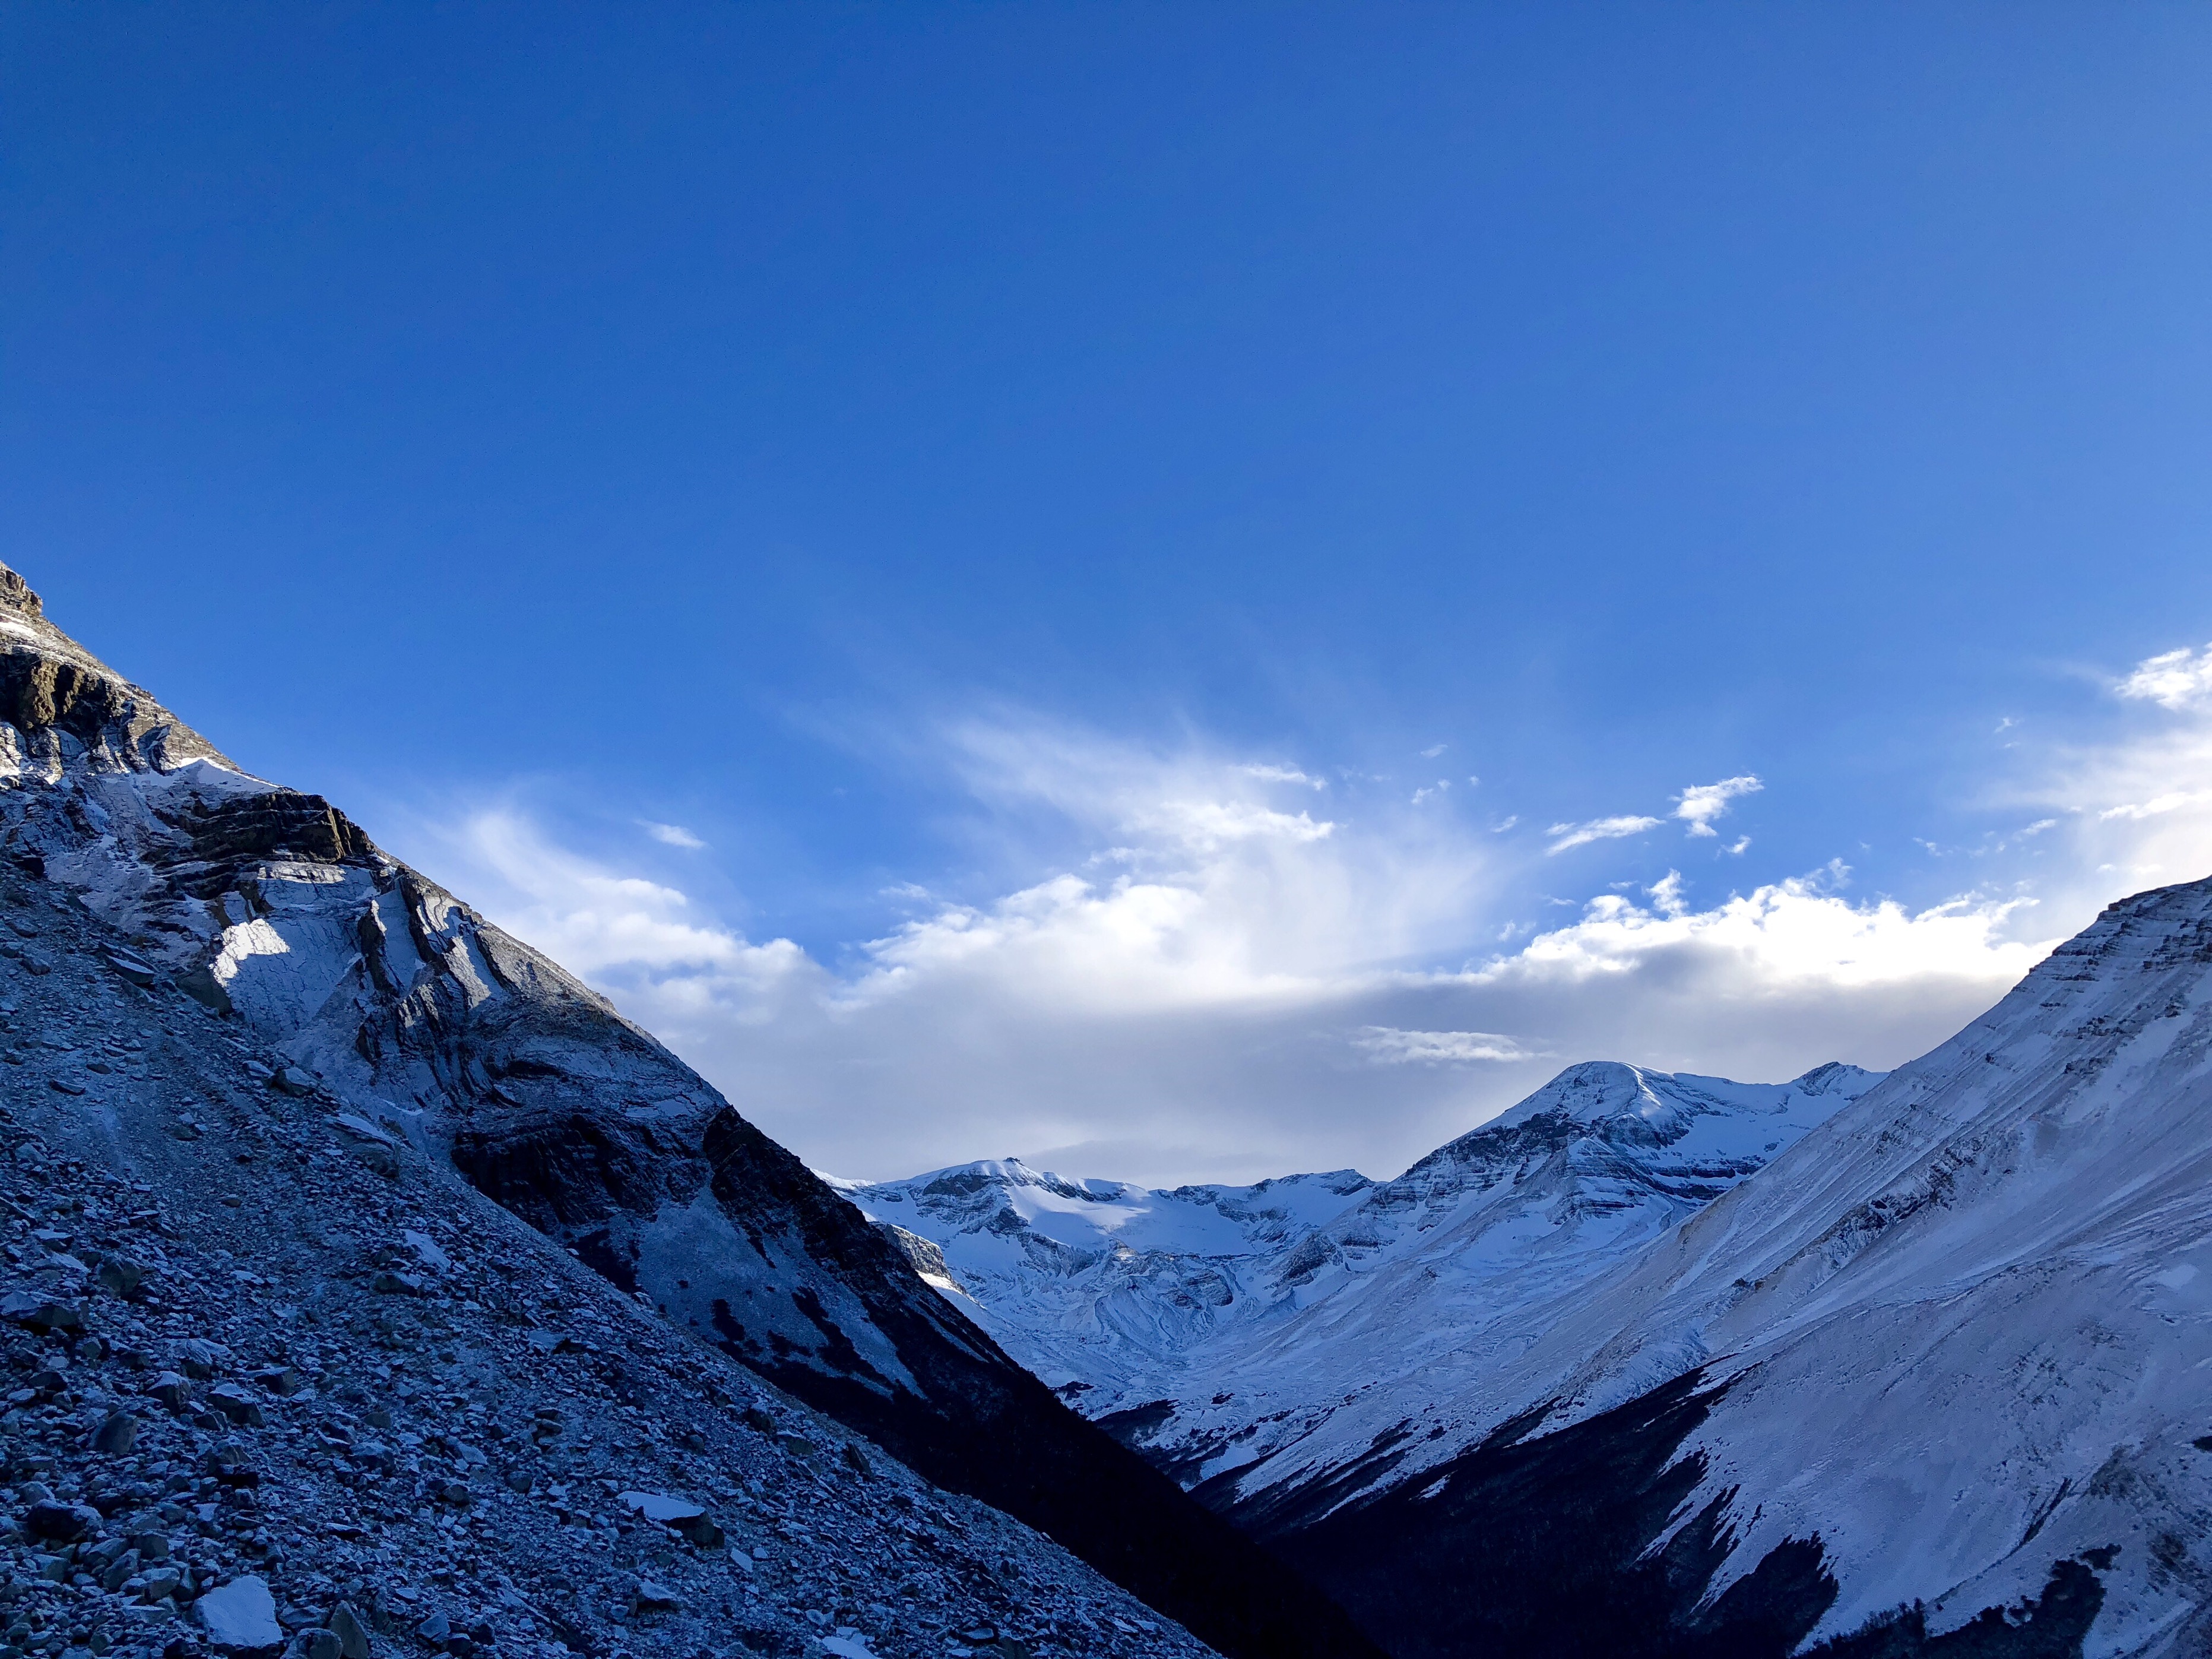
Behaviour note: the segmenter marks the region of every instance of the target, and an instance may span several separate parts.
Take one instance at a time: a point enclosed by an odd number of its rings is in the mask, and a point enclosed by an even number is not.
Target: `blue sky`
[[[0,548],[71,629],[262,774],[331,794],[388,844],[593,978],[810,1158],[855,1176],[1014,1152],[1097,1174],[1167,1181],[1352,1163],[1383,1174],[1580,1057],[1771,1077],[1833,1056],[1888,1065],[1939,1039],[2110,896],[2212,866],[2212,748],[2193,654],[2211,635],[2212,15],[2181,7],[1361,6],[18,8],[0,21]]]

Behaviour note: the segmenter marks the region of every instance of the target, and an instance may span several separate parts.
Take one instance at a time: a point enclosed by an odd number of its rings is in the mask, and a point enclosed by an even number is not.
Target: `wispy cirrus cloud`
[[[1317,791],[1325,790],[1328,786],[1326,779],[1309,774],[1295,767],[1276,763],[1247,763],[1237,769],[1245,775],[1261,781],[1300,785]]]
[[[1658,827],[1662,820],[1655,817],[1638,815],[1616,815],[1583,822],[1553,823],[1547,833],[1553,838],[1545,850],[1549,855],[1597,842],[1632,836]]]
[[[1476,1062],[1516,1062],[1542,1057],[1545,1052],[1508,1036],[1487,1032],[1409,1030],[1384,1026],[1362,1027],[1352,1038],[1352,1046],[1376,1063],[1390,1065],[1421,1064],[1437,1065]]]
[[[1755,775],[1743,775],[1706,784],[1686,787],[1676,798],[1671,817],[1686,823],[1692,837],[1718,837],[1713,821],[1726,815],[1733,800],[1764,789],[1764,781]],[[1595,818],[1579,823],[1559,823],[1551,825],[1547,854],[1554,854],[1596,842],[1632,837],[1659,827],[1663,820],[1650,815],[1625,814]],[[1739,854],[1750,844],[1747,837],[1728,850]]]
[[[691,851],[704,850],[708,843],[691,831],[679,825],[641,819],[640,824],[651,838],[665,845]]]
[[[2212,646],[2202,651],[2179,649],[2152,655],[2108,684],[2119,701],[2151,707],[2133,712],[2126,730],[2105,742],[2072,744],[2043,757],[1999,799],[2004,804],[2051,815],[2011,837],[2017,843],[2041,837],[2059,843],[2064,857],[2048,883],[2052,897],[2074,911],[2147,886],[2199,878],[2212,871]]]

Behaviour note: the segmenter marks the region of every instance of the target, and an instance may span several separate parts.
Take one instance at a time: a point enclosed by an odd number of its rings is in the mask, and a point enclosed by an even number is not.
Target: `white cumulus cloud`
[[[1731,800],[1763,790],[1764,783],[1756,775],[1744,775],[1710,784],[1687,787],[1679,798],[1673,816],[1689,823],[1688,833],[1694,836],[1718,836],[1711,821],[1726,814]]]
[[[1700,911],[1689,908],[1674,872],[1650,890],[1654,902],[1646,908],[1610,892],[1588,901],[1582,921],[1537,937],[1516,955],[1477,971],[1493,981],[1582,982],[1606,976],[1644,973],[1666,962],[1696,963],[1700,975],[1732,967],[1736,996],[1783,995],[1808,982],[1838,989],[1899,984],[1928,978],[1962,978],[1999,988],[2023,975],[2056,941],[2023,942],[2004,937],[2005,924],[2028,901],[1967,895],[1912,913],[1888,898],[1854,903],[1837,890],[1850,872],[1839,861],[1813,875],[1767,884]]]
[[[653,839],[663,844],[687,850],[703,850],[708,843],[684,826],[641,819],[641,825]]]
[[[2174,711],[2212,706],[2212,644],[2200,651],[2179,648],[2145,659],[2118,684],[2118,692],[2123,698],[2151,702]]]

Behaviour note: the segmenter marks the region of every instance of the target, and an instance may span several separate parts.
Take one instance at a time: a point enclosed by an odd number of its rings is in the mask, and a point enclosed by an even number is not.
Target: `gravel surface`
[[[230,1654],[349,1659],[377,1656],[877,1656],[1202,1655],[1208,1650],[1037,1534],[978,1503],[937,1490],[869,1444],[677,1331],[391,1131],[351,1114],[315,1079],[149,973],[118,935],[51,882],[0,874],[0,1657]]]

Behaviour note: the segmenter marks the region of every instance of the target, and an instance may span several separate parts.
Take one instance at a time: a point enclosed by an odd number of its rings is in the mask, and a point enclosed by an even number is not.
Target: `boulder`
[[[24,1517],[23,1528],[33,1540],[72,1544],[96,1534],[100,1525],[100,1512],[88,1505],[49,1498],[33,1503]]]
[[[83,1328],[83,1310],[79,1304],[27,1291],[15,1291],[0,1298],[0,1318],[43,1334],[57,1331],[76,1331]]]
[[[234,1383],[224,1383],[210,1390],[208,1396],[208,1403],[234,1425],[254,1427],[262,1426],[264,1417],[260,1406],[245,1389]]]
[[[639,1578],[632,1592],[632,1610],[634,1613],[678,1611],[683,1606],[682,1598],[675,1590],[652,1579]]]
[[[97,1283],[118,1296],[128,1298],[136,1295],[143,1280],[144,1270],[141,1265],[126,1258],[105,1255],[97,1258],[93,1275]]]
[[[722,1531],[701,1505],[663,1494],[641,1492],[624,1492],[620,1499],[629,1509],[648,1521],[658,1522],[678,1533],[700,1548],[714,1548],[725,1541]]]
[[[104,953],[104,958],[113,971],[128,981],[143,988],[151,988],[156,981],[157,971],[152,965],[132,955],[118,949],[111,948]]]
[[[340,1603],[331,1611],[327,1626],[339,1640],[342,1659],[370,1659],[371,1638],[368,1626],[349,1603]]]
[[[267,1582],[258,1576],[244,1576],[203,1595],[193,1604],[193,1614],[212,1647],[240,1655],[279,1650],[284,1645],[284,1634],[278,1622],[274,1599]]]
[[[216,1375],[228,1363],[230,1358],[228,1350],[219,1344],[203,1339],[185,1340],[179,1346],[179,1368],[188,1376],[204,1380]]]

